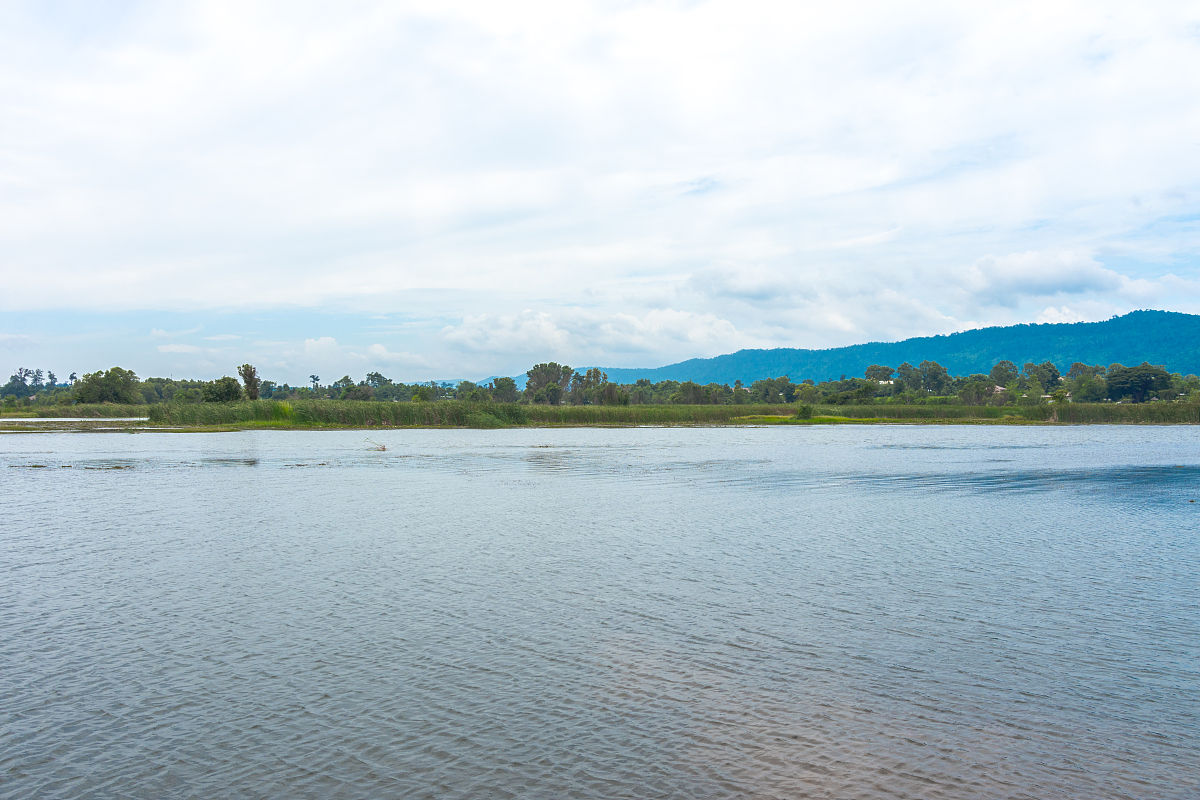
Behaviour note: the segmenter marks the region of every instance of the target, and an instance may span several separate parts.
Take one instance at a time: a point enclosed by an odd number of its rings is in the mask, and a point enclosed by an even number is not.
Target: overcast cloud
[[[1139,307],[1200,312],[1200,3],[827,3],[666,2],[576,3],[38,2],[0,5],[0,368],[47,367],[65,375],[119,364],[145,375],[215,377],[251,360],[266,377],[296,382],[378,370],[402,380],[515,374],[544,359],[579,365],[651,366],[748,347],[823,347],[1017,322],[1095,320]]]

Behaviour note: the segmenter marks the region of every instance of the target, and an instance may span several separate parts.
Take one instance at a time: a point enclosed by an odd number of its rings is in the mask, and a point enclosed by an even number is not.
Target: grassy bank
[[[785,405],[642,405],[620,406],[551,406],[444,401],[424,403],[362,402],[319,400],[292,402],[260,400],[229,403],[171,404],[136,407],[149,415],[151,423],[192,428],[212,426],[291,427],[455,427],[488,428],[527,426],[767,424],[793,420],[797,407]],[[1137,424],[1200,423],[1200,405],[1177,403],[1149,403],[1137,405],[1086,404],[992,407],[936,405],[909,406],[881,405],[814,407],[812,419],[793,421],[812,424],[863,423],[980,423],[1007,424],[1054,423],[1132,423]]]

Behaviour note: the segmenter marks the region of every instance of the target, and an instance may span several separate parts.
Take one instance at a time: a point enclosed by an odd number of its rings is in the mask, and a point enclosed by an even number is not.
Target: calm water
[[[0,438],[0,797],[865,798],[1194,798],[1200,796],[1200,501],[1200,427],[907,427],[329,432],[10,434]]]

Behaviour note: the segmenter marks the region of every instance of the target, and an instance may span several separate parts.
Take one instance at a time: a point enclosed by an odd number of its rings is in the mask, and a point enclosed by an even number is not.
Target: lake
[[[1190,798],[1200,796],[1200,501],[1200,427],[794,426],[790,427],[10,434],[0,435],[0,792],[1,797],[828,798]]]

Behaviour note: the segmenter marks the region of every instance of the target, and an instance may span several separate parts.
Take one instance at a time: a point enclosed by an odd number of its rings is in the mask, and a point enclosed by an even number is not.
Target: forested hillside
[[[604,368],[612,382],[632,383],[639,379],[729,383],[784,376],[819,381],[861,376],[871,364],[895,366],[905,362],[916,364],[926,360],[939,363],[955,375],[986,373],[999,361],[1008,360],[1017,364],[1051,362],[1065,373],[1073,362],[1104,365],[1148,363],[1165,366],[1168,371],[1184,374],[1200,374],[1200,316],[1182,313],[1140,310],[1099,323],[1029,324],[979,329],[947,335],[915,338],[891,343],[872,343],[822,350],[784,348],[745,350],[708,359],[693,359],[657,368],[643,369]]]

